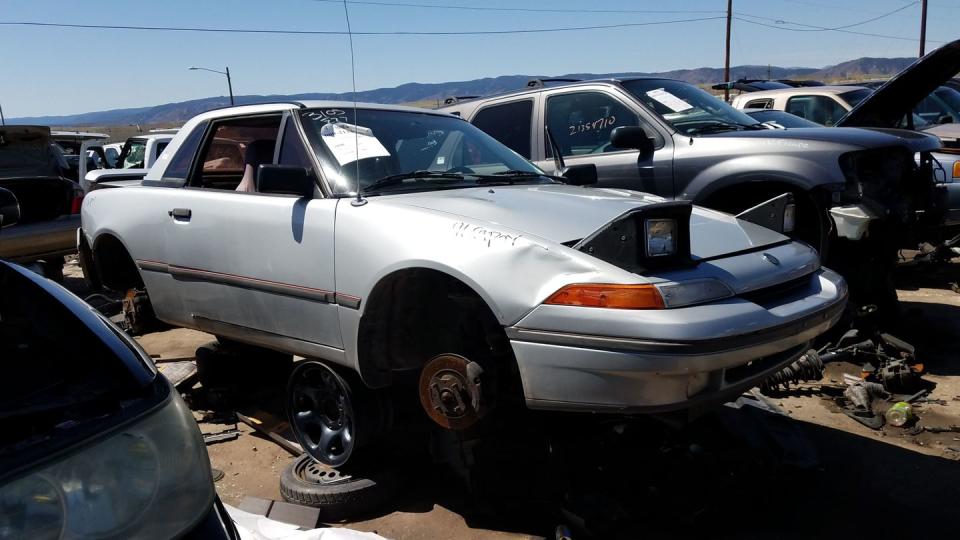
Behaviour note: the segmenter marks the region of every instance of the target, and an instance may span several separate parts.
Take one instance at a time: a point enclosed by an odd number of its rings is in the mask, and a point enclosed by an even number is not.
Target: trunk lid
[[[555,184],[551,185],[516,185],[446,190],[382,197],[383,201],[442,212],[485,222],[543,238],[558,243],[570,243],[582,239],[623,214],[635,208],[665,201],[660,197],[629,190],[586,188]],[[727,254],[745,251],[786,241],[787,237],[769,229],[737,219],[729,215],[695,206],[690,219],[691,229],[691,254],[695,260],[719,257]]]
[[[910,66],[889,80],[856,106],[835,125],[839,127],[868,127],[891,128],[897,127],[900,121],[915,108],[920,101],[940,86],[960,72],[960,40],[956,40],[941,47],[919,59]]]
[[[76,189],[76,184],[62,177],[55,153],[51,147],[50,129],[44,126],[7,126],[0,127],[0,186],[13,192],[19,201],[21,212],[20,224],[24,224],[50,220],[70,212]]]
[[[48,127],[42,126],[14,126],[8,125],[0,127],[0,179],[9,178],[20,178],[34,176],[59,176],[60,172],[56,157],[51,147],[50,131]]]

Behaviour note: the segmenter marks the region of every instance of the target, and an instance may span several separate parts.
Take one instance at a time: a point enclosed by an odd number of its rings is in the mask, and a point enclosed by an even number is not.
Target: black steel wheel
[[[401,483],[399,468],[390,465],[383,461],[365,463],[358,467],[351,466],[349,471],[335,469],[316,462],[306,453],[290,463],[282,472],[280,479],[280,493],[285,501],[297,504],[319,508],[321,512],[321,519],[328,521],[344,520],[364,515],[382,504],[396,492]]]
[[[291,426],[304,451],[317,461],[328,466],[337,467],[347,462],[358,444],[357,419],[353,403],[353,392],[349,383],[331,368],[318,361],[305,361],[296,366],[289,379],[287,410]]]

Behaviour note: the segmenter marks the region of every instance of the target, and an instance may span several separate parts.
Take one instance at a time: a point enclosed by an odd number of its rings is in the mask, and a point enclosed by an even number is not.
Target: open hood
[[[869,127],[892,128],[898,127],[899,122],[918,105],[921,100],[960,72],[960,39],[945,45],[924,56],[881,86],[872,94],[857,105],[835,125],[839,127]]]
[[[60,176],[59,168],[56,157],[51,147],[50,131],[48,127],[40,126],[7,125],[0,127],[0,179],[9,178],[43,177]]]
[[[536,236],[558,243],[570,243],[582,239],[632,209],[665,201],[659,197],[634,191],[598,188],[587,188],[564,185],[514,185],[434,191],[378,198],[391,204],[400,204],[442,212]],[[786,237],[772,230],[714,211],[695,206],[690,218],[691,254],[694,259],[712,258],[785,241]]]

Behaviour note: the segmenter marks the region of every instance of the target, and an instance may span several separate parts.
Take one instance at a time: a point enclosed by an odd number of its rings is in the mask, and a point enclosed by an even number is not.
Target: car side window
[[[822,95],[801,95],[790,97],[787,102],[785,111],[825,126],[832,126],[844,116],[847,114],[847,110],[831,97]]]
[[[546,105],[546,123],[553,138],[564,156],[572,156],[623,151],[610,145],[609,136],[617,126],[641,126],[638,115],[621,102],[602,92],[589,91],[555,95],[548,98]],[[545,142],[546,157],[552,157],[553,153],[550,144]],[[653,136],[648,126],[642,126]]]
[[[255,176],[260,164],[273,164],[274,151],[280,129],[281,115],[270,115],[221,120],[214,123],[207,137],[198,159],[199,163],[195,168],[189,182],[192,187],[250,192],[255,191]]]
[[[303,167],[312,170],[313,166],[306,149],[298,133],[293,119],[289,118],[285,124],[278,161],[279,165]]]
[[[194,128],[181,144],[175,155],[171,159],[163,176],[168,179],[174,179],[185,180],[189,173],[191,164],[203,137],[206,127],[206,123],[201,123]]]
[[[744,108],[752,108],[769,109],[773,108],[773,99],[767,98],[760,99],[752,100],[747,102]]]
[[[479,111],[472,121],[474,125],[508,147],[527,159],[531,159],[531,123],[533,108],[533,100],[530,99],[485,107]]]

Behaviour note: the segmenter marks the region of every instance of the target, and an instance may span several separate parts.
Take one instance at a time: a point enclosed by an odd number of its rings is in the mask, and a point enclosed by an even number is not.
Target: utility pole
[[[727,0],[726,33],[725,53],[724,76],[724,82],[730,82],[730,40],[731,32],[732,10],[732,0]],[[724,92],[724,100],[729,103],[729,87],[725,85]]]
[[[231,106],[235,105],[234,101],[234,97],[232,89],[232,83],[230,74],[229,67],[226,67],[226,76],[228,83],[228,88]]]
[[[921,26],[920,31],[920,36],[919,57],[923,57],[925,53],[925,38],[926,32],[927,10],[927,0],[922,0]]]

